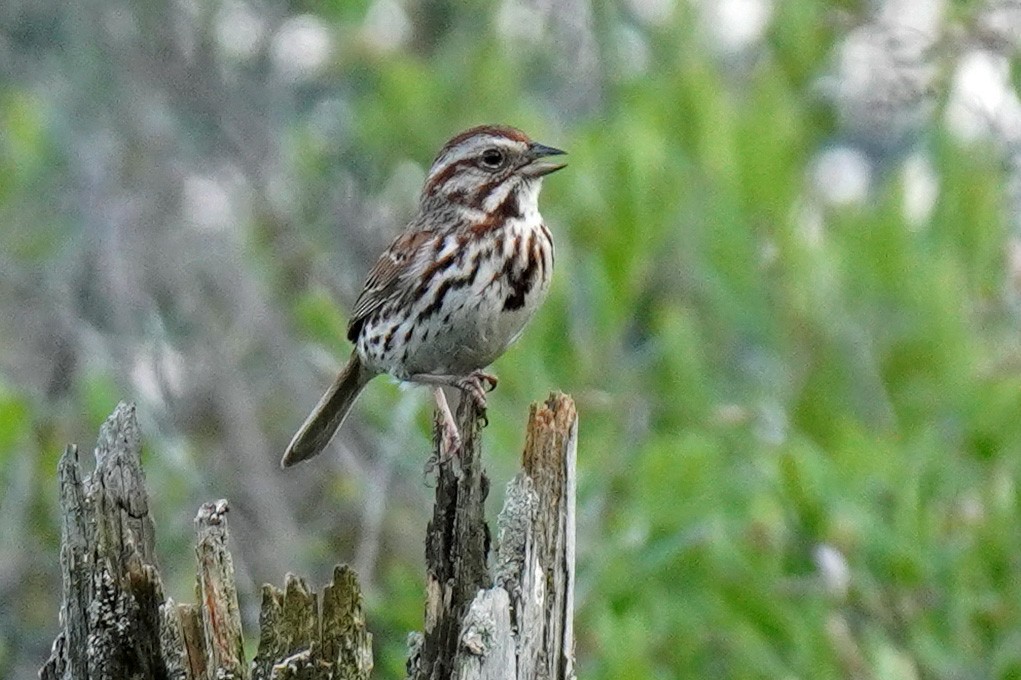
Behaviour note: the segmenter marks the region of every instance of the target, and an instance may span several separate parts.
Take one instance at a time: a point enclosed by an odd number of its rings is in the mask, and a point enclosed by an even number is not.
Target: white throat
[[[538,199],[541,187],[541,179],[531,179],[520,183],[506,182],[486,197],[483,207],[483,213],[491,213],[504,203],[511,191],[517,191],[518,208],[521,216],[519,221],[530,222],[540,221],[538,203]]]

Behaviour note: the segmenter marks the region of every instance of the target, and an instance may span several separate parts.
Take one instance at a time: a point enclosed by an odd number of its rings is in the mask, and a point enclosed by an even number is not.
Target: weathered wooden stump
[[[492,571],[487,564],[491,538],[482,511],[490,485],[481,467],[479,415],[468,400],[463,400],[458,415],[464,443],[458,455],[440,464],[433,517],[426,538],[427,581],[424,636],[412,638],[408,671],[413,680],[439,680],[445,678],[563,679],[574,677],[573,610],[577,417],[572,399],[555,393],[545,403],[532,405],[523,456],[523,469],[508,486],[505,503],[498,520],[497,552]]]
[[[67,448],[58,466],[62,520],[61,556],[63,595],[59,632],[39,676],[45,680],[204,679],[313,680],[369,678],[372,667],[371,636],[367,631],[356,574],[340,565],[320,595],[310,590],[303,580],[288,573],[284,590],[264,585],[258,648],[250,665],[246,663],[226,519],[228,504],[223,500],[203,505],[196,516],[197,604],[179,604],[166,597],[153,549],[155,531],[140,461],[141,442],[133,406],[120,404],[102,427],[95,452],[96,466],[91,475],[83,475],[76,447]],[[480,414],[466,403],[457,412],[464,443],[456,457],[440,460],[438,434],[435,447],[438,464],[435,509],[426,535],[427,578],[424,634],[412,633],[407,673],[412,679],[573,678],[574,497],[577,420],[572,400],[564,395],[552,395],[545,403],[532,407],[521,473],[510,483],[498,524],[498,549],[490,568],[490,534],[483,515],[488,482],[481,465]]]

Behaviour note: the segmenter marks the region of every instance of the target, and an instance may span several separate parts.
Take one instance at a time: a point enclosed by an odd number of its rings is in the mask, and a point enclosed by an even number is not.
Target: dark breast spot
[[[530,233],[527,249],[527,258],[525,266],[519,271],[515,271],[514,264],[517,260],[518,250],[521,242],[516,242],[512,258],[508,259],[509,266],[507,270],[506,279],[510,291],[504,302],[503,311],[514,311],[523,307],[527,296],[531,291],[536,281],[536,274],[542,258],[541,249],[537,247],[535,233]]]
[[[435,277],[444,273],[451,268],[459,264],[464,256],[465,249],[460,247],[453,252],[443,257],[436,260],[425,268],[422,273],[421,280],[414,293],[414,300],[421,300],[432,286]]]
[[[439,285],[432,301],[418,314],[417,322],[422,323],[442,309],[446,298],[449,293],[472,285],[477,277],[481,264],[480,259],[476,258],[469,272],[461,276],[445,278]],[[450,318],[449,312],[444,319],[444,323],[448,323]]]
[[[392,346],[395,336],[395,329],[391,327],[388,331],[385,337],[383,345],[383,352],[385,353],[389,352]]]
[[[440,310],[443,306],[443,300],[447,295],[447,289],[450,288],[450,279],[445,280],[447,281],[442,282],[436,290],[436,294],[432,301],[418,314],[418,318],[419,322],[424,321]]]

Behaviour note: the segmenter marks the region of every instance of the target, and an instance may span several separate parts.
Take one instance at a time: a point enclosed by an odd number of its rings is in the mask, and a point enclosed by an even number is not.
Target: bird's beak
[[[532,160],[522,167],[522,172],[527,176],[534,178],[542,177],[552,173],[565,167],[567,163],[562,163],[552,162],[544,159],[550,156],[564,155],[566,152],[556,148],[533,142],[529,145],[528,154]]]

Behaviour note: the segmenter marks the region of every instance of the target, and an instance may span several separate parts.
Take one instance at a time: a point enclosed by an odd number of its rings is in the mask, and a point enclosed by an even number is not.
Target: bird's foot
[[[465,377],[459,379],[454,383],[466,397],[472,400],[480,413],[485,425],[488,425],[488,417],[486,413],[487,399],[487,393],[493,391],[498,383],[497,376],[478,370]]]

